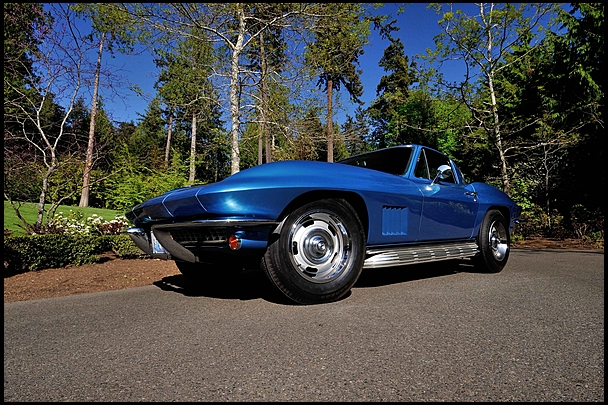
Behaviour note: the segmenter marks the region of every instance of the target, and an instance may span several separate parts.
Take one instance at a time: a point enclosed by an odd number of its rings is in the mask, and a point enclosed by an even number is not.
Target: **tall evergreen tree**
[[[361,103],[360,98],[363,93],[363,88],[360,78],[361,71],[357,69],[359,58],[364,53],[363,46],[367,44],[367,39],[370,33],[370,21],[365,18],[365,11],[362,4],[354,3],[329,3],[323,5],[320,10],[321,17],[317,18],[313,33],[315,39],[309,46],[306,53],[307,64],[317,71],[319,79],[317,84],[322,88],[327,95],[327,125],[326,129],[327,145],[327,161],[333,162],[334,158],[333,148],[334,142],[333,119],[333,90],[340,91],[343,84],[353,102]]]
[[[382,76],[376,90],[376,98],[367,111],[374,126],[373,135],[378,148],[392,146],[406,141],[402,135],[404,123],[400,116],[398,109],[408,101],[410,87],[415,80],[408,56],[404,52],[404,46],[400,38],[392,38],[378,65],[390,74]],[[389,131],[389,123],[392,123],[392,127]]]

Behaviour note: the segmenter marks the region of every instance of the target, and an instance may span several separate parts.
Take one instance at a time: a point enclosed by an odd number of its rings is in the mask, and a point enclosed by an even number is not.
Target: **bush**
[[[112,251],[117,257],[124,258],[144,258],[149,257],[138,248],[132,240],[131,237],[126,234],[120,234],[118,235],[110,235],[102,236],[103,243],[106,248],[106,251]]]
[[[126,229],[127,225],[127,219],[123,216],[116,216],[112,221],[107,221],[97,214],[85,218],[83,212],[70,210],[69,214],[65,217],[62,212],[55,214],[52,220],[47,223],[44,228],[37,230],[37,233],[45,234],[44,233],[80,235],[117,235]]]
[[[70,211],[66,217],[61,213],[55,215],[51,221],[36,230],[36,234],[14,236],[10,231],[4,230],[4,246],[5,256],[4,261],[5,277],[20,273],[50,268],[57,268],[69,265],[81,265],[99,262],[101,254],[112,251],[119,258],[140,258],[147,257],[134,243],[128,235],[124,233],[128,222],[124,216],[118,216],[110,221],[105,221],[102,217],[95,214],[87,218],[79,211]]]
[[[132,241],[127,234],[99,236],[95,235],[79,235],[53,234],[16,236],[4,234],[4,263],[5,277],[21,273],[51,268],[58,268],[73,265],[77,266],[99,262],[101,254],[111,251],[119,258],[142,258],[147,257]]]
[[[522,211],[519,224],[516,229],[517,234],[523,238],[538,237],[559,238],[563,238],[567,237],[567,232],[564,226],[564,218],[555,210],[548,213],[538,205],[534,205]]]
[[[106,182],[103,194],[103,198],[106,202],[108,207],[117,210],[125,211],[147,199],[160,195],[170,190],[187,185],[183,175],[174,173],[153,172],[149,175],[137,174],[130,174],[115,178],[110,179]]]
[[[604,243],[604,219],[602,214],[598,209],[594,212],[590,212],[587,208],[580,204],[575,204],[570,211],[570,223],[573,230],[577,237],[583,240],[585,243],[594,245],[598,247],[603,247]]]
[[[5,270],[5,276],[24,272],[49,268],[63,267],[69,264],[80,265],[93,263],[99,260],[98,254],[103,251],[101,238],[92,236],[47,234],[45,235],[5,236],[4,241],[5,256],[4,260]]]

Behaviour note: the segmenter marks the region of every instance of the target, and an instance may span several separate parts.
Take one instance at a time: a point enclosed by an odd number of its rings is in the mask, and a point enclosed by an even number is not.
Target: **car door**
[[[421,148],[411,179],[418,185],[423,197],[421,217],[417,241],[429,241],[471,238],[479,205],[473,188],[465,183],[456,170],[452,161],[442,154],[429,148]],[[451,167],[452,174],[445,179],[435,179],[438,168],[442,165],[447,165]]]

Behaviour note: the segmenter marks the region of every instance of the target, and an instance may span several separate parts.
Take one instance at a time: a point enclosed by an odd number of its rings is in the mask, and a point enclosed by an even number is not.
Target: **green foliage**
[[[70,265],[77,266],[99,262],[101,254],[110,251],[114,252],[119,258],[141,258],[145,257],[133,242],[129,236],[125,234],[100,236],[79,234],[71,235],[50,234],[40,235],[15,235],[5,232],[4,237],[4,269],[5,277],[29,271],[63,267]]]
[[[39,197],[42,180],[41,169],[36,162],[30,162],[30,164],[22,164],[20,156],[12,156],[9,154],[5,154],[4,165],[4,192],[12,197],[11,198],[17,201],[36,201]]]
[[[49,268],[63,267],[69,264],[80,265],[94,263],[99,260],[98,252],[103,251],[102,239],[94,236],[45,234],[47,235],[4,236],[5,262],[5,273],[12,274]]]
[[[77,12],[81,17],[90,19],[92,22],[94,34],[98,36],[106,34],[106,47],[111,51],[116,47],[120,52],[129,53],[137,40],[145,40],[149,35],[149,33],[141,32],[139,37],[135,36],[139,30],[138,21],[123,10],[103,3],[77,3],[70,5],[70,8]]]
[[[533,195],[530,190],[536,186],[529,181],[526,181],[520,178],[514,178],[512,182],[511,194],[510,196],[524,211],[533,209],[535,206],[533,199]]]
[[[111,250],[117,257],[124,258],[144,258],[148,256],[142,252],[140,248],[134,243],[129,235],[122,233],[124,234],[100,236],[102,246],[106,246],[105,250]]]
[[[94,212],[104,213],[108,217],[112,217],[115,211],[95,209],[86,207],[66,212],[60,211],[52,220],[47,222],[42,229],[37,230],[44,234],[25,235],[11,232],[7,229],[5,216],[4,249],[5,276],[23,272],[51,268],[63,267],[67,265],[80,265],[98,262],[102,253],[112,251],[118,257],[129,258],[144,257],[140,250],[126,233],[127,221],[123,215],[114,215],[114,219],[107,221]],[[32,204],[27,204],[23,207],[29,207],[31,211],[23,210],[24,215],[36,215]],[[5,203],[5,211],[13,209]]]
[[[94,217],[114,219],[123,215],[125,211],[118,211],[114,210],[89,207],[78,207],[63,205],[59,205],[57,211],[59,215],[69,216],[70,211],[74,211],[73,217],[84,218]],[[4,201],[4,229],[16,234],[21,234],[25,232],[20,226],[21,223],[8,201]],[[30,223],[34,223],[37,215],[37,203],[16,203],[19,207],[21,215]],[[44,208],[48,210],[48,203]]]
[[[346,88],[352,100],[358,101],[363,93],[363,89],[360,79],[361,72],[357,70],[359,58],[363,53],[363,46],[368,43],[367,39],[370,33],[370,21],[364,18],[364,9],[360,3],[326,3],[319,6],[319,15],[325,16],[318,19],[314,31],[315,40],[307,48],[305,56],[307,64],[318,73],[319,80],[318,84],[326,91],[330,82],[333,89],[340,91],[342,84]],[[345,30],[346,25],[349,29]]]
[[[28,91],[25,83],[32,74],[32,55],[36,54],[41,40],[38,34],[52,24],[52,18],[44,11],[41,3],[10,3],[3,3],[4,13],[4,84],[4,101],[17,97],[16,91]],[[5,115],[7,107],[13,108],[5,104]]]
[[[75,211],[71,210],[66,216],[61,211],[53,217],[46,225],[45,232],[39,232],[42,233],[67,234],[74,235],[96,235],[100,236],[107,235],[116,235],[126,230],[127,224],[127,220],[125,216],[117,216],[113,219],[109,221],[104,220],[104,218],[95,214],[88,216],[84,216],[80,210]]]
[[[114,178],[106,182],[106,188],[104,195],[108,207],[123,212],[144,201],[170,190],[181,187],[186,186],[186,179],[182,176],[170,173],[154,172],[151,171],[146,175],[139,173],[129,173],[119,178]]]
[[[570,222],[573,230],[578,238],[585,240],[599,247],[603,247],[604,241],[604,218],[599,210],[592,212],[582,204],[575,204],[570,211]]]
[[[569,236],[564,225],[564,217],[556,210],[547,212],[541,207],[537,205],[533,205],[525,210],[523,210],[520,218],[520,222],[516,229],[517,234],[525,238],[541,237],[562,238]]]
[[[410,100],[410,87],[415,80],[412,66],[404,52],[404,46],[400,38],[391,40],[390,44],[385,50],[379,64],[389,74],[381,77],[376,90],[377,97],[367,111],[375,127],[373,136],[379,147],[392,146],[403,142],[407,137],[401,133],[409,126],[419,125],[419,121],[415,123],[406,117],[402,117],[404,110],[410,110],[406,105]]]

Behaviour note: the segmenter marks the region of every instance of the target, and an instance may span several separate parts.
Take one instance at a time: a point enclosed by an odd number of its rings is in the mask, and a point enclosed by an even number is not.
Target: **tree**
[[[508,193],[510,188],[509,173],[509,147],[504,144],[504,139],[509,136],[503,132],[504,121],[500,115],[500,103],[501,95],[497,93],[496,82],[497,75],[520,59],[507,60],[507,55],[520,47],[527,47],[527,51],[521,57],[526,57],[537,49],[542,42],[535,34],[536,30],[542,28],[541,23],[548,17],[556,13],[557,4],[519,4],[503,3],[499,5],[492,3],[477,5],[477,14],[470,15],[460,9],[454,10],[452,5],[447,6],[447,10],[443,11],[441,5],[433,5],[442,18],[438,21],[443,30],[435,39],[437,50],[429,55],[430,60],[440,62],[449,59],[457,59],[463,62],[467,72],[464,82],[457,86],[444,83],[445,87],[459,89],[462,102],[466,104],[476,122],[476,126],[484,132],[488,143],[492,145],[498,156],[500,176],[503,190]],[[479,98],[473,98],[470,89],[475,77],[479,77]],[[522,129],[521,126],[510,131],[515,132]]]
[[[288,10],[275,15],[265,23],[255,24],[250,23],[256,20],[255,10],[266,5],[264,3],[173,3],[165,5],[155,4],[114,5],[129,12],[143,23],[146,30],[163,33],[168,37],[190,37],[195,40],[208,40],[217,44],[217,50],[223,52],[228,57],[227,70],[224,77],[228,78],[228,108],[230,117],[231,173],[234,174],[240,170],[240,155],[239,148],[241,117],[241,97],[244,71],[241,60],[246,49],[259,39],[259,34],[279,25],[292,26],[295,18],[302,10],[308,8],[307,4],[294,4]],[[247,27],[255,27],[256,31],[249,32]],[[204,32],[206,37],[199,37]]]
[[[560,35],[551,36],[555,44],[555,53],[549,73],[552,85],[546,87],[560,103],[555,104],[555,109],[564,119],[564,127],[573,129],[581,138],[576,145],[567,149],[564,158],[567,163],[559,167],[553,176],[558,176],[560,181],[554,193],[559,196],[564,209],[568,212],[572,206],[581,203],[588,207],[591,212],[598,211],[603,212],[605,208],[603,187],[596,187],[604,182],[604,131],[603,114],[604,108],[603,75],[604,49],[604,3],[571,3],[569,9],[561,9],[558,22],[568,31]],[[572,193],[573,188],[579,192]]]
[[[30,159],[29,165],[39,171],[40,179],[37,214],[37,218],[34,225],[23,222],[28,233],[42,228],[49,189],[54,176],[62,167],[74,161],[78,145],[65,144],[65,140],[70,130],[70,117],[81,94],[83,83],[83,66],[86,62],[85,55],[88,49],[82,38],[77,36],[73,25],[75,18],[73,13],[60,4],[52,4],[54,14],[59,16],[64,25],[57,25],[51,32],[44,27],[36,27],[32,34],[39,37],[37,52],[30,53],[31,65],[40,69],[40,75],[35,75],[29,68],[30,64],[29,60],[17,59],[12,62],[19,65],[15,68],[29,72],[20,78],[24,81],[14,82],[5,74],[5,92],[11,95],[5,102],[5,154],[12,159],[19,159],[19,152],[25,152],[24,156]],[[57,206],[70,195],[61,195],[52,204],[48,214],[52,216]],[[13,200],[5,187],[5,198],[12,204]],[[58,98],[66,107],[58,107]],[[14,205],[18,215],[18,207]]]
[[[350,156],[370,151],[376,149],[374,146],[369,134],[370,130],[366,118],[366,112],[360,106],[356,108],[354,118],[347,114],[346,117],[346,121],[343,125],[342,132],[344,135],[345,143],[348,154]]]
[[[14,87],[24,91],[28,80],[32,80],[31,76],[35,74],[32,68],[33,61],[31,55],[37,53],[37,48],[41,41],[41,34],[52,24],[52,18],[49,13],[44,11],[41,4],[33,3],[4,3],[4,83],[10,83],[10,86],[4,85],[4,99],[8,100],[16,98]],[[8,106],[5,103],[5,111]]]
[[[93,42],[98,35],[97,60],[94,72],[93,96],[91,103],[91,111],[89,132],[86,153],[81,195],[79,207],[87,207],[89,203],[90,179],[93,162],[93,157],[95,145],[95,127],[98,105],[98,92],[102,73],[101,68],[102,54],[106,47],[111,53],[116,45],[121,51],[126,52],[130,51],[134,45],[133,28],[133,22],[127,13],[101,3],[89,4],[82,3],[69,6],[79,15],[91,20],[93,30],[88,39]]]
[[[374,125],[373,134],[379,148],[403,143],[405,139],[401,133],[403,131],[401,123],[405,124],[401,118],[398,109],[408,102],[410,85],[415,81],[408,57],[404,53],[404,47],[400,38],[390,38],[390,43],[379,62],[379,66],[390,74],[381,77],[376,90],[377,97],[372,103],[367,112]],[[393,124],[393,130],[389,132],[389,123]]]
[[[334,141],[332,95],[333,90],[340,91],[342,84],[347,89],[352,101],[360,103],[359,97],[363,95],[363,89],[360,79],[361,70],[357,70],[358,58],[364,53],[363,48],[367,41],[370,31],[370,21],[364,17],[364,9],[362,5],[357,3],[329,3],[320,8],[320,15],[316,20],[313,34],[315,39],[309,46],[306,52],[306,60],[308,65],[318,72],[319,79],[317,84],[323,88],[327,95],[327,161],[333,162],[333,145]]]
[[[156,60],[157,66],[163,67],[155,87],[159,90],[159,94],[168,107],[171,114],[170,119],[171,124],[173,111],[178,110],[189,116],[191,124],[190,137],[190,160],[189,183],[193,184],[195,180],[197,158],[197,123],[199,119],[204,123],[206,136],[218,132],[213,130],[220,126],[217,97],[209,79],[214,58],[213,50],[209,42],[204,39],[207,34],[199,33],[194,28],[191,36],[177,41],[170,51],[157,50],[159,56]]]
[[[258,32],[258,40],[253,42],[246,53],[248,61],[247,68],[259,72],[259,82],[253,85],[258,89],[255,102],[258,119],[258,165],[263,163],[263,153],[265,149],[265,159],[267,163],[272,162],[273,158],[274,140],[269,134],[272,111],[269,99],[270,95],[269,82],[273,76],[280,76],[287,61],[286,50],[287,45],[284,36],[283,27],[270,24],[267,30],[259,30],[259,26],[266,25],[277,15],[287,10],[291,5],[280,3],[259,4],[253,12],[256,18],[249,21],[248,32]]]

